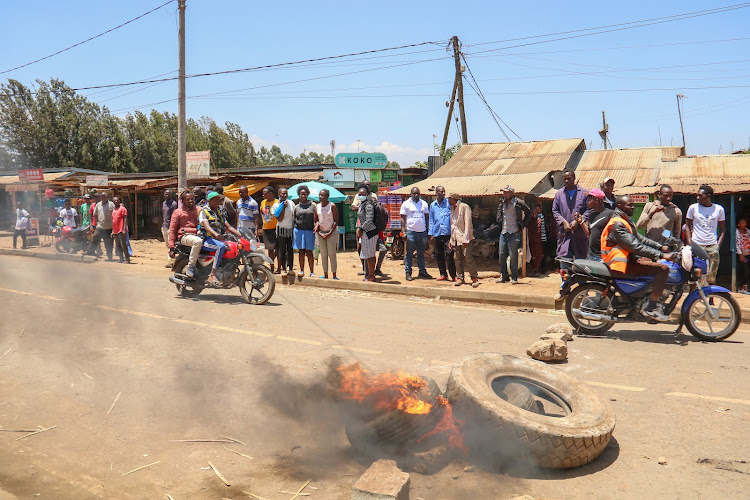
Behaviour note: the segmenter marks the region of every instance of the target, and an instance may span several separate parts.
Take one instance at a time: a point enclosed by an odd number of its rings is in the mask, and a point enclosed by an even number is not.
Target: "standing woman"
[[[279,200],[273,207],[274,214],[278,221],[276,230],[277,234],[277,242],[279,258],[279,267],[282,276],[288,275],[293,273],[293,260],[294,256],[293,245],[294,217],[295,204],[290,200],[288,200],[288,190],[285,188],[280,188],[278,192]]]
[[[309,188],[305,185],[301,185],[297,190],[299,197],[299,202],[294,209],[294,248],[299,251],[299,261],[300,271],[296,272],[298,277],[303,277],[305,272],[305,256],[310,268],[310,277],[316,277],[313,271],[314,263],[314,258],[313,253],[315,242],[314,232],[316,204],[309,200]]]
[[[328,279],[328,264],[329,258],[332,274],[334,280],[338,280],[336,275],[337,267],[337,234],[338,220],[337,207],[333,204],[329,202],[329,189],[321,189],[319,193],[319,201],[315,213],[315,228],[321,259],[322,257],[323,275],[321,278]]]
[[[360,238],[360,258],[366,262],[367,270],[365,281],[374,282],[374,274],[376,262],[376,253],[378,238],[378,230],[375,221],[375,203],[368,197],[369,193],[369,188],[363,184],[358,191],[358,198],[360,205],[358,212],[359,227],[357,231],[357,237]]]
[[[739,281],[737,285],[738,291],[740,293],[748,294],[748,283],[750,280],[750,230],[747,226],[747,220],[744,216],[737,219],[736,240],[736,252],[738,256],[739,263],[738,267],[740,272],[739,275]]]

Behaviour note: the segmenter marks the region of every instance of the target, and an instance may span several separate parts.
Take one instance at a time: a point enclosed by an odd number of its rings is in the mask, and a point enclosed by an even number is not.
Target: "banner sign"
[[[371,170],[370,173],[370,181],[373,183],[378,183],[382,182],[382,174],[381,176],[382,171],[380,170]]]
[[[357,185],[362,183],[366,181],[371,181],[370,174],[370,170],[354,170],[354,181]]]
[[[323,175],[326,183],[333,187],[350,188],[354,188],[354,170],[343,168],[341,169],[323,169]]]
[[[398,170],[383,170],[382,173],[382,182],[397,182],[398,180]]]
[[[638,194],[634,195],[630,195],[631,200],[635,203],[645,203],[649,202],[649,195],[643,194]]]
[[[335,163],[337,167],[359,168],[384,169],[388,161],[385,154],[381,153],[338,153],[335,158]]]
[[[186,163],[187,179],[193,178],[210,177],[210,151],[200,151],[198,152],[186,152]]]
[[[85,185],[90,186],[103,186],[105,187],[109,185],[108,176],[106,175],[86,175]]]
[[[21,182],[44,181],[43,169],[25,169],[23,170],[18,170],[18,177]]]

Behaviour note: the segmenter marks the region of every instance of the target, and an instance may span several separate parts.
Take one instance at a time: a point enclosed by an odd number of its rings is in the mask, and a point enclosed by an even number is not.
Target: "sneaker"
[[[359,276],[364,276],[366,273],[363,271],[361,271],[356,274]]]
[[[188,278],[193,279],[194,279],[196,270],[194,266],[187,266],[185,273]]]
[[[340,279],[337,277],[333,277],[333,280],[335,280],[339,281]]]
[[[304,273],[300,271],[299,270],[296,274],[296,276],[300,278],[304,277]]]
[[[477,279],[473,279],[472,282],[472,288],[477,288],[479,285],[479,280]]]
[[[425,272],[424,273],[420,272],[419,274],[418,272],[418,278],[427,279],[433,279],[433,278],[429,273]]]
[[[510,281],[508,278],[501,278],[496,280],[496,283],[506,283]]]
[[[448,280],[447,276],[442,275],[442,276],[438,277],[436,281],[446,281]]]
[[[520,282],[516,279],[512,279],[514,280],[511,280],[511,284],[514,285],[520,284],[518,283]]]
[[[654,320],[658,322],[664,322],[669,321],[670,318],[662,312],[660,306],[654,307],[654,309],[650,311],[645,310],[646,305],[645,301],[641,308],[641,314],[646,317]]]
[[[553,298],[556,301],[554,302],[558,302],[562,300],[563,300],[563,298],[562,294],[558,292]]]
[[[319,278],[322,279],[327,279],[324,275],[320,275]]]
[[[384,276],[384,274],[380,269],[376,269],[374,272],[375,275],[378,276]]]
[[[312,272],[309,275],[309,277],[314,278],[317,276]]]
[[[456,279],[455,286],[460,286],[466,283],[465,282],[463,279],[462,279]]]
[[[406,273],[405,278],[407,281],[411,281],[414,280],[414,279],[411,274],[407,274]]]

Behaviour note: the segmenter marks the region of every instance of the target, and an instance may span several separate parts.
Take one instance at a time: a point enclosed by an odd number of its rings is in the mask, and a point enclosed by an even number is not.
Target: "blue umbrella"
[[[300,199],[297,190],[300,186],[307,186],[310,191],[309,197],[308,198],[313,201],[319,201],[319,191],[326,188],[329,192],[329,201],[333,203],[338,203],[346,200],[347,196],[342,193],[338,190],[323,183],[312,181],[307,182],[302,182],[288,188],[288,198],[294,200]]]

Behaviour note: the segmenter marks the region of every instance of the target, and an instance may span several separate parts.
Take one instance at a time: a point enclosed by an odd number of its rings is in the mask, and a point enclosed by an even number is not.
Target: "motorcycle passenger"
[[[240,238],[242,237],[240,233],[226,221],[223,211],[219,209],[223,197],[217,191],[212,191],[206,196],[207,203],[201,210],[199,214],[199,234],[203,239],[203,243],[202,248],[211,251],[215,251],[214,260],[211,272],[207,280],[208,285],[219,285],[220,283],[216,277],[216,273],[220,265],[222,257],[227,248],[223,241],[223,234],[224,230]]]
[[[639,234],[631,218],[634,212],[634,203],[628,195],[618,197],[615,211],[602,232],[601,241],[601,253],[603,261],[608,267],[612,276],[618,278],[628,276],[655,276],[649,300],[645,302],[641,308],[641,313],[645,316],[660,322],[666,321],[670,318],[656,307],[666,285],[670,268],[665,263],[653,262],[657,259],[673,260],[673,256],[667,247],[660,244]]]
[[[605,193],[598,189],[591,189],[587,196],[587,208],[591,210],[586,221],[579,213],[575,214],[575,219],[578,221],[585,233],[589,238],[589,249],[587,259],[602,262],[601,249],[601,234],[613,213],[613,210],[606,207],[605,203]]]
[[[177,242],[183,245],[190,246],[191,248],[185,273],[191,280],[195,275],[196,265],[200,250],[203,244],[203,240],[198,234],[198,215],[199,211],[195,204],[195,198],[193,193],[186,189],[180,195],[182,206],[174,211],[170,219],[170,225],[167,238],[168,238],[169,254],[170,258],[174,259],[176,254],[175,247]]]

